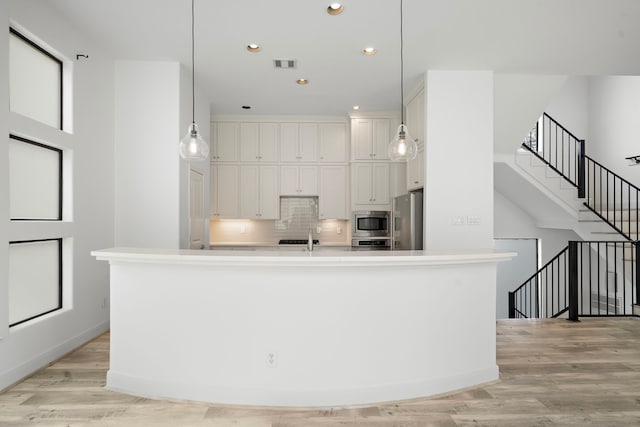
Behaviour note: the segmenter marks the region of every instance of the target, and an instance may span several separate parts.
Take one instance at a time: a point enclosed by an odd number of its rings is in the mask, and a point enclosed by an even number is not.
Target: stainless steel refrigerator
[[[423,195],[422,191],[415,191],[401,196],[395,197],[393,203],[393,216],[392,249],[397,250],[423,250]]]

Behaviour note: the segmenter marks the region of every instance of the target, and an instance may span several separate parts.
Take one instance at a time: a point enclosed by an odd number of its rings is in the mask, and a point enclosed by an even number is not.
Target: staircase
[[[518,171],[531,184],[553,201],[562,215],[554,215],[552,222],[561,217],[560,224],[547,225],[573,229],[584,241],[573,241],[542,268],[509,295],[509,317],[566,317],[575,321],[581,316],[619,316],[640,315],[640,264],[635,261],[639,250],[640,189],[585,154],[585,141],[578,139],[545,112],[525,139],[512,164],[505,162]]]

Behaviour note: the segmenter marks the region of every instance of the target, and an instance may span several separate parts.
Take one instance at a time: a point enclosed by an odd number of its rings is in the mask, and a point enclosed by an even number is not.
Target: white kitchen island
[[[236,404],[289,406],[353,406],[433,395],[497,380],[495,324],[495,296],[496,264],[516,254],[485,251],[431,254],[423,251],[388,251],[356,252],[323,250],[315,252],[273,251],[200,251],[117,248],[91,252],[97,259],[111,262],[111,349],[107,388],[142,396]]]

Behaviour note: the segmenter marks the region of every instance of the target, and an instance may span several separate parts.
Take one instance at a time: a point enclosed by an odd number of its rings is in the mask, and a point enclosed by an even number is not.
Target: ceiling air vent
[[[296,61],[291,59],[275,59],[274,62],[274,67],[277,69],[295,69],[296,67]]]

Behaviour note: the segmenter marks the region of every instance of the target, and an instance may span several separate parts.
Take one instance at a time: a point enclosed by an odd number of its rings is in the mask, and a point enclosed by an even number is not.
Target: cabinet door
[[[239,217],[245,219],[259,219],[259,196],[259,166],[255,165],[244,165],[240,167],[240,189],[239,193],[240,197],[240,213]]]
[[[415,130],[413,134],[414,138],[417,138],[419,143],[424,143],[425,139],[425,131],[424,133],[425,125],[425,118],[424,111],[425,113],[424,98],[424,91],[420,91],[415,99],[416,107],[416,123]]]
[[[278,183],[279,179],[277,166],[260,166],[259,186],[260,190],[259,195],[260,198],[259,203],[259,219],[275,219],[279,218],[279,188]]]
[[[372,203],[377,204],[386,204],[390,203],[390,190],[389,183],[390,179],[389,168],[389,163],[376,163],[372,165],[372,172],[373,190]]]
[[[388,152],[388,146],[392,138],[390,130],[390,120],[386,119],[373,119],[373,153],[372,160],[382,160],[389,161]]]
[[[260,137],[259,160],[263,162],[278,162],[279,131],[279,127],[277,123],[260,123]]]
[[[239,167],[235,165],[217,164],[219,165],[212,165],[210,179],[211,205],[212,217],[217,219],[222,218],[237,218],[239,213],[239,201],[238,197],[239,191]]]
[[[299,166],[299,195],[318,195],[318,171],[316,166]]]
[[[371,204],[373,199],[372,170],[372,165],[369,163],[352,163],[353,189],[354,204],[362,205]]]
[[[218,204],[219,206],[218,197],[217,185],[218,183],[218,165],[213,162],[210,166],[210,217],[215,220],[218,216]]]
[[[259,161],[259,152],[260,154],[259,145],[260,141],[259,136],[259,123],[241,123],[239,128],[240,136],[240,160],[246,162],[254,162]]]
[[[358,160],[371,160],[373,157],[372,147],[373,135],[373,121],[370,119],[354,119],[352,122],[353,133],[352,150],[353,159]]]
[[[424,165],[424,148],[419,148],[416,158],[407,162],[407,189],[410,190],[418,189],[423,187]]]
[[[222,161],[238,161],[239,155],[238,145],[239,145],[239,123],[223,122],[219,122],[216,124],[215,147],[214,151],[216,158],[211,160]]]
[[[299,162],[299,152],[298,148],[299,142],[299,125],[296,123],[282,123],[280,126],[280,160],[283,162]]]
[[[314,123],[304,123],[300,125],[299,157],[299,160],[305,162],[313,162],[317,161],[318,141],[318,125]]]
[[[346,162],[346,124],[338,123],[319,124],[319,161],[325,163],[339,163]]]
[[[298,166],[280,166],[280,194],[283,195],[295,196],[300,195],[300,191],[298,179]]]
[[[347,178],[345,166],[321,166],[320,169],[319,217],[321,219],[348,219],[347,208]]]

